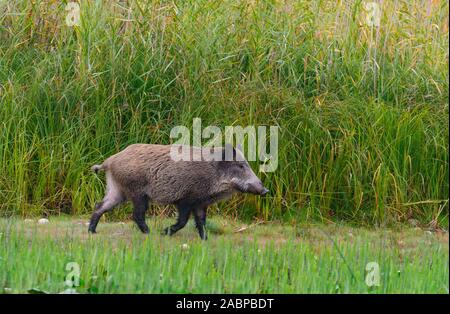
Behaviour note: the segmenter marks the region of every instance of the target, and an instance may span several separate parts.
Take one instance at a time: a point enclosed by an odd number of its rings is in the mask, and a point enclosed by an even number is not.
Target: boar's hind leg
[[[111,193],[108,193],[101,202],[100,202],[95,205],[96,209],[92,215],[91,218],[88,231],[91,233],[96,233],[96,228],[99,221],[99,220],[104,213],[111,210],[118,205],[124,201],[123,195],[119,194],[111,195]]]
[[[148,208],[148,204],[149,200],[147,196],[139,196],[141,197],[136,197],[132,199],[133,207],[134,205],[133,215],[133,219],[136,223],[140,230],[144,233],[149,233],[149,229],[145,221],[145,212],[146,212]]]
[[[207,236],[205,227],[206,217],[206,206],[201,206],[194,209],[194,216],[196,227],[202,240],[207,240]]]
[[[173,225],[164,229],[163,234],[166,235],[172,235],[181,229],[185,226],[189,218],[191,210],[190,206],[183,205],[179,205],[177,206],[178,210],[178,218],[177,222]]]
[[[90,222],[88,231],[91,233],[95,233],[98,222],[102,215],[106,212],[111,210],[115,207],[120,204],[125,200],[124,196],[119,187],[112,176],[108,171],[106,174],[107,192],[103,200],[95,205],[96,209],[92,215]]]

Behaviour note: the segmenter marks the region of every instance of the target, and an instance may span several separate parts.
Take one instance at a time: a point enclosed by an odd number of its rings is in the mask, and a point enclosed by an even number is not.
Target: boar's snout
[[[231,186],[236,190],[243,193],[249,193],[262,196],[266,195],[269,191],[263,184],[262,182],[256,175],[248,164],[247,162],[243,163],[235,163],[228,166],[227,170],[232,175],[231,182]]]
[[[247,191],[253,194],[264,196],[269,192],[269,190],[263,186],[262,182],[258,180],[257,182],[248,184],[248,186]]]

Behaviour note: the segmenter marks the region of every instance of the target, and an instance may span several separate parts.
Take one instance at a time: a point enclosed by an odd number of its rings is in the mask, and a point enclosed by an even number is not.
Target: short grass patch
[[[173,223],[172,219],[147,218],[151,231],[148,236],[141,234],[131,222],[100,222],[98,229],[99,233],[93,236],[87,233],[87,219],[83,218],[51,218],[48,224],[38,224],[37,220],[7,219],[0,220],[0,292],[7,293],[56,293],[67,291],[68,287],[65,281],[75,269],[72,263],[76,263],[80,271],[79,285],[74,288],[77,293],[449,293],[449,265],[448,232],[432,232],[418,228],[404,228],[393,230],[354,228],[344,225],[301,225],[295,226],[275,223],[245,224],[238,221],[215,217],[210,220],[210,236],[207,242],[201,242],[191,223],[173,237],[159,235],[164,226]]]

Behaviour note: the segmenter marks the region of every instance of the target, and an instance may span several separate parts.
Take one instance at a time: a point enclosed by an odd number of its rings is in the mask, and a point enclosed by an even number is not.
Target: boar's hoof
[[[174,234],[174,232],[172,232],[170,227],[168,227],[164,229],[161,233],[161,235],[166,235],[170,236]]]
[[[149,233],[149,229],[147,225],[143,223],[138,223],[137,226],[142,233],[147,234]]]

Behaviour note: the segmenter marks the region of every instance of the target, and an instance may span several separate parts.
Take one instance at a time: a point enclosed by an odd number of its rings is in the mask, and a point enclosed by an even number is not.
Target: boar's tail
[[[91,167],[91,170],[96,173],[97,173],[102,170],[104,170],[104,166],[102,165],[95,165]]]

